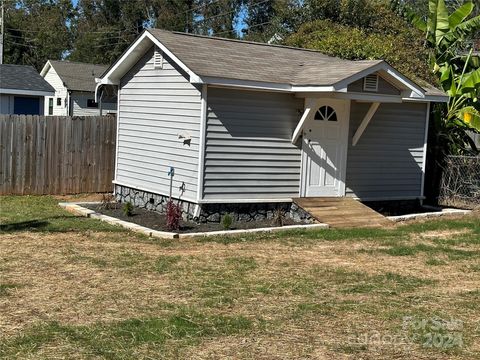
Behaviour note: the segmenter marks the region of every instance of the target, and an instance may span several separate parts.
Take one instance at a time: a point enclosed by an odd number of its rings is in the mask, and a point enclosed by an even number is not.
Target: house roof
[[[48,62],[53,68],[69,90],[76,91],[94,92],[96,84],[95,79],[102,75],[108,67],[108,65],[101,65],[77,62],[48,60]],[[48,69],[44,68],[42,72],[43,77]]]
[[[356,73],[378,64],[382,60],[350,61],[328,56],[317,51],[283,46],[204,36],[173,32],[156,29],[147,30],[160,41],[188,67],[199,76],[215,77],[296,85],[332,85]]]
[[[235,84],[248,82],[250,87],[255,87],[253,83],[272,84],[286,91],[302,91],[310,87],[331,87],[335,92],[345,88],[348,83],[359,79],[370,73],[379,72],[401,89],[414,93],[416,97],[423,98],[430,95],[436,97],[446,97],[443,92],[431,86],[419,85],[398,72],[383,60],[371,60],[351,61],[329,56],[318,51],[284,46],[174,32],[157,29],[147,29],[132,45],[117,62],[112,65],[102,76],[102,81],[116,82],[139,58],[153,42],[158,46],[190,75],[190,83],[217,84],[216,79],[228,80],[230,84]]]
[[[41,92],[52,93],[55,91],[48,82],[45,81],[35,69],[34,67],[25,65],[1,64],[0,67],[0,88],[2,92],[6,92],[13,93],[26,94],[34,92]],[[16,90],[22,90],[17,92]],[[42,95],[48,95],[47,93]]]

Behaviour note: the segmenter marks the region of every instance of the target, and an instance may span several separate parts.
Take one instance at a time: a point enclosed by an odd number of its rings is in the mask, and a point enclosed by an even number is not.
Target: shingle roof
[[[353,75],[383,62],[383,60],[371,60],[351,61],[329,56],[317,51],[298,48],[237,40],[173,32],[157,29],[147,29],[155,37],[182,62],[197,75],[211,77],[285,84],[296,86],[327,86],[332,85]],[[421,83],[427,95],[446,95],[443,91]]]
[[[7,64],[0,64],[0,88],[4,89],[36,91],[53,92],[55,91],[32,66]]]
[[[107,65],[100,65],[77,62],[63,61],[58,61],[50,60],[50,63],[66,86],[69,90],[78,91],[94,92],[96,84],[94,79],[101,76],[108,67]]]
[[[155,29],[149,29],[149,31],[190,69],[199,76],[217,77],[242,80],[257,81],[295,85],[331,85],[358,72],[378,64],[380,60],[364,61],[350,61],[328,56],[317,51],[290,47],[220,38],[186,34]]]

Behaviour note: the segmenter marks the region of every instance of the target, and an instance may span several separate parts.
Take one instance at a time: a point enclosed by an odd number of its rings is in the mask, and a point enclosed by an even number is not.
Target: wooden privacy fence
[[[116,119],[112,116],[70,117],[50,116],[0,115],[0,195],[17,194],[21,195],[34,194],[72,194],[92,192],[104,192],[111,191],[114,167],[116,136]]]

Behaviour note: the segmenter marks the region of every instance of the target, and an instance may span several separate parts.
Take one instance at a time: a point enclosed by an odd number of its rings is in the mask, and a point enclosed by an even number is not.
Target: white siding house
[[[297,197],[353,197],[367,201],[423,199],[427,133],[430,103],[447,101],[446,94],[429,86],[422,87],[404,76],[383,61],[347,61],[329,57],[318,52],[286,47],[147,29],[131,46],[119,60],[110,67],[96,86],[119,86],[118,139],[116,160],[115,191],[118,199],[162,211],[170,193],[184,205],[185,214],[207,221],[212,208],[228,213],[239,208],[289,204]],[[169,171],[175,169],[171,191]]]
[[[45,108],[45,115],[68,116],[93,116],[110,113],[116,113],[117,102],[116,99],[108,99],[99,105],[95,98],[95,78],[101,76],[108,66],[65,61],[57,61],[49,60],[42,69],[41,74],[44,78],[55,90],[55,95],[45,99],[44,110]]]

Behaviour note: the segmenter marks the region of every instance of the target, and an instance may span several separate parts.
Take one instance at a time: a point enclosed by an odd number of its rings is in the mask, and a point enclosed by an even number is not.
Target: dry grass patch
[[[469,359],[480,356],[480,350],[476,339],[480,336],[478,260],[479,244],[476,240],[479,230],[477,218],[413,223],[390,230],[347,230],[309,231],[227,238],[157,241],[122,231],[96,231],[96,222],[77,223],[75,218],[68,219],[68,232],[64,223],[49,224],[54,231],[17,231],[0,233],[0,325],[3,337],[0,341],[0,358],[76,358],[122,359],[140,358],[234,358],[243,359],[326,358]],[[425,332],[417,332],[422,337],[408,344],[361,342],[362,336],[376,334],[388,336],[411,336],[413,331],[403,329],[405,316],[428,320],[435,318],[463,320],[463,346],[450,348],[423,347]]]

